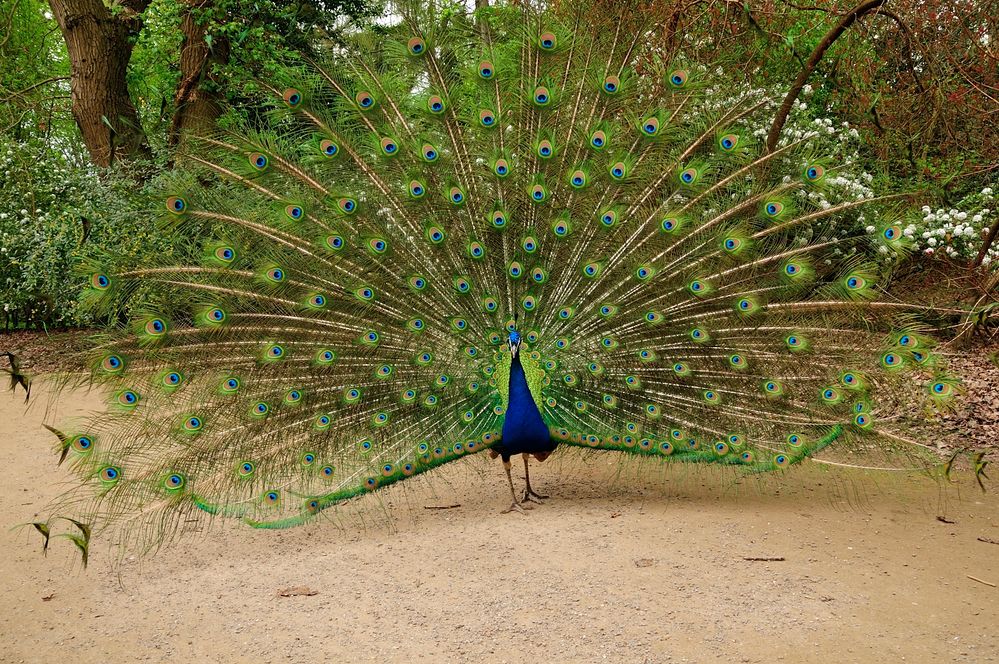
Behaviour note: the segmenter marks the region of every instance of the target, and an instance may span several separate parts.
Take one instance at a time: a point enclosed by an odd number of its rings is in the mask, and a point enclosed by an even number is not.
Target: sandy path
[[[750,662],[999,661],[999,589],[967,579],[968,574],[999,584],[999,546],[978,541],[978,536],[999,541],[999,497],[980,493],[967,483],[941,493],[936,484],[918,480],[891,483],[887,488],[805,468],[779,483],[733,487],[730,475],[700,474],[681,480],[654,472],[610,483],[613,456],[589,464],[539,468],[535,483],[556,496],[528,516],[497,514],[507,501],[500,464],[471,458],[442,471],[432,487],[384,496],[390,516],[375,503],[360,513],[369,526],[344,530],[333,524],[276,533],[233,527],[206,537],[195,536],[141,564],[128,560],[117,575],[109,570],[107,549],[95,544],[90,569],[80,572],[68,540],[57,541],[47,559],[39,555],[40,541],[32,531],[10,531],[7,526],[32,520],[60,480],[40,405],[25,413],[20,397],[1,396],[0,401],[0,452],[7,466],[0,492],[0,662],[182,661],[187,662],[465,661],[506,662]],[[60,416],[99,404],[93,395],[65,395]],[[278,598],[277,589],[305,585],[318,595]],[[743,556],[783,556],[784,562],[748,562]],[[462,503],[454,510],[423,510],[422,505]],[[937,521],[942,513],[955,524]]]

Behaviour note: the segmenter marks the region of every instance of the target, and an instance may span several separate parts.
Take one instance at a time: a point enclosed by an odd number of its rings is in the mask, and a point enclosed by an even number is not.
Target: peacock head
[[[518,352],[521,341],[521,337],[520,333],[516,330],[511,330],[508,339],[511,355],[516,358]]]

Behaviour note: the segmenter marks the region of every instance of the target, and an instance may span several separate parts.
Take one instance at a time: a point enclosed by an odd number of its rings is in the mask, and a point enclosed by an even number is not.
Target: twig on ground
[[[992,587],[997,587],[995,583],[990,582],[971,575],[965,575],[970,579],[989,586]]]

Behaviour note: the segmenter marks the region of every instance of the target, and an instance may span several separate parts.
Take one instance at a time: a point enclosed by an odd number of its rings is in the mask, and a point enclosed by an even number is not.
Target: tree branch
[[[0,49],[4,48],[9,41],[13,33],[13,20],[19,4],[20,0],[15,0],[12,4],[10,13],[7,19],[6,23],[4,39],[0,44]]]
[[[977,268],[982,265],[984,259],[999,233],[999,218],[994,222],[991,226],[983,242],[983,244],[977,256],[972,265],[973,268]]]
[[[880,8],[888,0],[866,0],[843,16],[836,26],[829,30],[813,51],[809,59],[785,97],[775,117],[768,134],[766,146],[768,153],[775,149],[792,107],[804,86],[826,52],[839,37],[859,18]]]
[[[34,89],[53,82],[67,80],[71,77],[65,76],[60,76],[56,77],[51,77],[32,85],[19,91],[12,92],[11,94],[1,100],[6,103],[13,99],[15,97],[21,96]]]

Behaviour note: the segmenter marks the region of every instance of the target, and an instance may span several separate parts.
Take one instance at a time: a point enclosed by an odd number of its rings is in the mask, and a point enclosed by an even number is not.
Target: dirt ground
[[[531,475],[551,499],[527,515],[498,513],[509,502],[500,463],[472,457],[440,470],[431,485],[387,493],[343,520],[290,531],[256,531],[236,526],[188,537],[155,557],[111,567],[108,546],[95,542],[89,569],[82,570],[70,541],[58,539],[45,559],[36,532],[10,527],[33,520],[67,476],[56,468],[51,435],[39,425],[101,405],[95,394],[63,394],[58,412],[45,413],[44,387],[27,412],[20,396],[0,395],[0,453],[7,461],[0,502],[0,662],[324,662],[349,660],[392,662],[886,662],[999,662],[999,587],[999,566],[999,493],[983,494],[968,480],[943,488],[925,478],[896,479],[821,471],[813,464],[762,485],[733,480],[731,472],[643,468],[616,477],[616,458],[605,454],[587,463],[551,460]],[[315,593],[280,597],[278,591],[297,588]],[[780,557],[779,561],[748,561],[746,557]],[[454,509],[423,509],[456,504]]]

